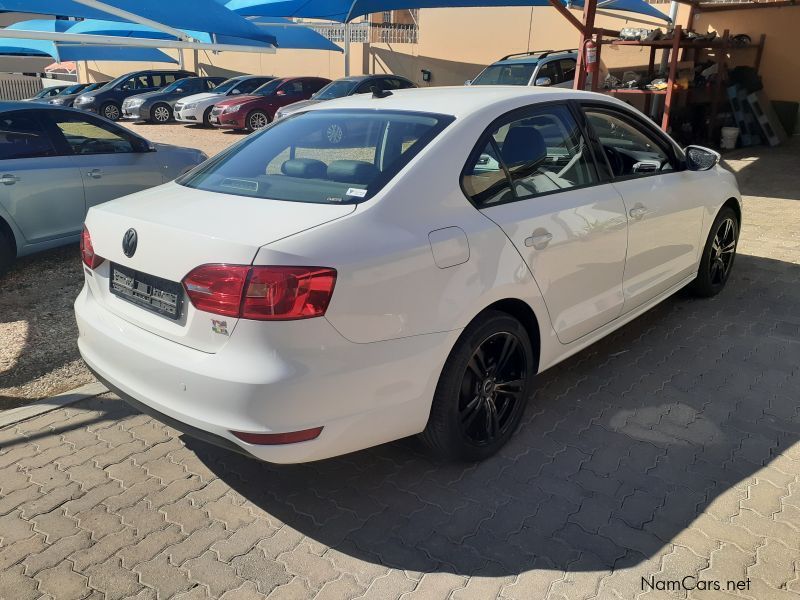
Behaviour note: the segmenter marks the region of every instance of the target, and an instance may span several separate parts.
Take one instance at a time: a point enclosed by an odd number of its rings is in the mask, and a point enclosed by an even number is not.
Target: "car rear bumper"
[[[431,334],[378,343],[356,344],[344,339],[325,318],[267,323],[240,319],[228,342],[216,354],[205,353],[162,338],[125,321],[102,306],[85,285],[75,304],[80,353],[88,366],[122,398],[146,406],[148,412],[187,433],[270,462],[291,463],[323,459],[376,445],[420,432],[426,424],[438,376],[457,332]],[[239,440],[230,432],[265,433],[293,432],[322,426],[323,430],[315,440],[282,445],[254,445]]]

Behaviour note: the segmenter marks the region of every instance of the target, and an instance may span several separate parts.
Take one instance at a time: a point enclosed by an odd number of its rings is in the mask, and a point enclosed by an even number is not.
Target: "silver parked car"
[[[87,210],[95,205],[172,180],[205,160],[207,156],[199,150],[153,143],[103,118],[73,109],[19,102],[0,102],[0,273],[9,267],[15,258],[50,248],[78,241]]]

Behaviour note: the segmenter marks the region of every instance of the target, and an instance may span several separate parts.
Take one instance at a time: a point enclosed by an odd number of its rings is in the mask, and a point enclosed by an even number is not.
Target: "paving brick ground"
[[[542,377],[518,435],[498,457],[467,467],[432,463],[411,439],[337,459],[300,466],[270,466],[185,438],[107,395],[0,430],[0,597],[16,600],[29,598],[340,599],[546,598],[552,600],[660,598],[781,600],[800,597],[800,256],[797,144],[781,151],[765,150],[732,162],[748,195],[742,245],[729,286],[717,299],[700,301],[681,294]],[[687,576],[720,583],[722,590],[649,590],[642,578],[662,588]],[[741,582],[746,589],[727,589],[727,581]]]

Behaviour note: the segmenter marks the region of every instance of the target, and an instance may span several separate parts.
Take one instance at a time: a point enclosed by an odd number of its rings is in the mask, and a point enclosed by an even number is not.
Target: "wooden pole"
[[[583,21],[579,40],[578,53],[578,60],[576,66],[576,75],[574,83],[574,89],[585,90],[587,76],[585,56],[585,45],[588,40],[592,38],[592,33],[594,28],[597,0],[585,0],[583,14]]]
[[[680,25],[674,27],[672,45],[670,50],[669,63],[669,72],[667,80],[667,86],[661,127],[666,133],[668,130],[675,84],[676,70],[677,72],[678,52],[681,39],[682,29]]]

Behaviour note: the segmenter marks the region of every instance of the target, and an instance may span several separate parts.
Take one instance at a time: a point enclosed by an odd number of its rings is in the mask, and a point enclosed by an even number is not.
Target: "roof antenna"
[[[372,85],[370,89],[374,98],[380,99],[388,97],[394,94],[389,90],[385,90],[380,89],[377,85]]]

